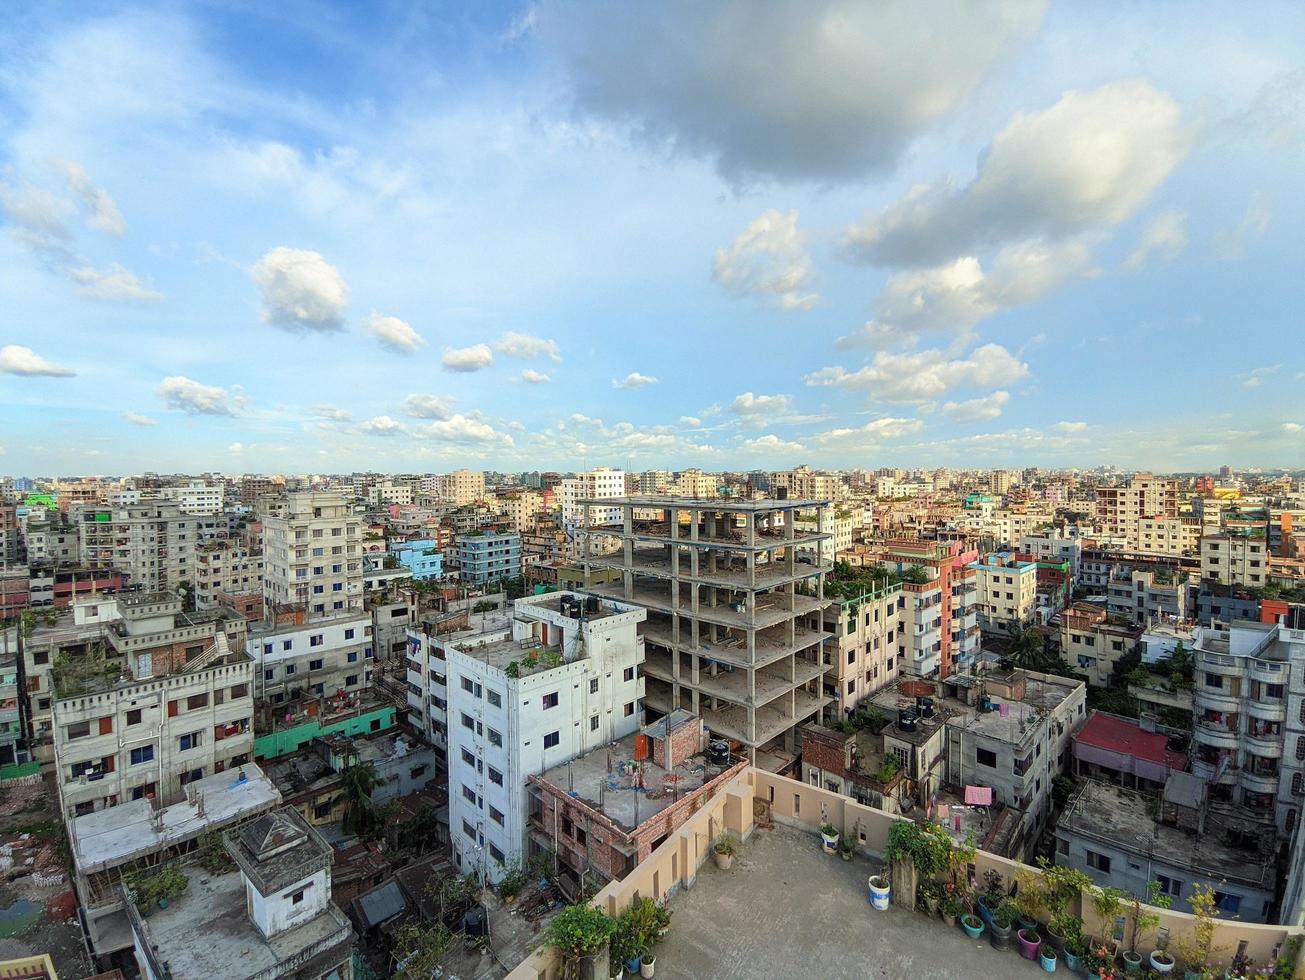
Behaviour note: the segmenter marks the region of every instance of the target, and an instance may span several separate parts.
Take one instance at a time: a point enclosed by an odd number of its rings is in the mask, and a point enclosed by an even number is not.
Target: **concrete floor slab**
[[[985,939],[971,940],[960,929],[893,906],[886,912],[872,911],[866,895],[866,878],[880,866],[860,857],[849,862],[821,853],[816,836],[779,826],[773,830],[758,830],[744,847],[730,872],[719,871],[710,860],[700,871],[694,887],[672,898],[673,920],[669,935],[655,947],[658,980],[754,980],[758,978],[832,980],[839,978],[909,978],[913,980],[944,980],[1043,975],[1039,964],[1021,959],[1016,952],[998,952]]]

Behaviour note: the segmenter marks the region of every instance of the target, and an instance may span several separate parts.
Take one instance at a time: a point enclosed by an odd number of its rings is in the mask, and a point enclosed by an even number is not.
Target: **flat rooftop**
[[[758,829],[742,847],[731,871],[720,871],[708,860],[699,871],[693,889],[679,892],[669,903],[674,915],[668,935],[656,945],[658,977],[667,980],[747,980],[784,977],[943,980],[1045,976],[1039,964],[991,948],[986,936],[970,941],[962,930],[893,905],[885,912],[872,911],[866,897],[866,878],[882,869],[882,863],[858,856],[848,863],[821,853],[817,836],[781,826],[769,831]],[[801,910],[800,914],[784,914],[784,910]]]
[[[348,940],[351,929],[348,919],[333,903],[321,915],[268,941],[247,916],[245,887],[239,871],[209,877],[197,866],[191,869],[190,883],[182,896],[172,901],[167,909],[157,909],[144,921],[149,940],[156,948],[158,959],[168,964],[172,977],[202,977],[208,980],[245,980],[250,977],[281,975],[273,971],[278,965],[314,945]]]
[[[74,860],[79,872],[89,873],[117,866],[135,858],[195,837],[204,832],[265,811],[281,802],[281,794],[257,764],[248,764],[189,783],[188,792],[197,803],[182,801],[155,811],[150,801],[143,798],[74,818],[69,825]]]
[[[574,598],[584,602],[587,594],[576,592],[565,593],[550,593],[541,601],[529,601],[522,604],[516,611],[523,616],[527,616],[530,610],[545,610],[563,616],[562,597]],[[640,607],[630,605],[620,608],[609,600],[599,598],[596,610],[583,610],[583,620],[591,621],[635,611]]]
[[[580,499],[578,504],[607,507],[629,505],[637,507],[691,509],[748,513],[763,513],[781,510],[807,509],[832,505],[831,499],[788,499],[782,500],[773,498],[747,499],[727,497],[709,498],[668,495],[635,495],[620,497]]]
[[[568,793],[600,811],[627,831],[631,831],[729,769],[709,765],[703,754],[694,755],[668,770],[654,763],[651,757],[640,762],[642,786],[636,786],[636,776],[633,766],[636,735],[632,735],[547,770],[539,778]],[[663,733],[662,721],[645,727],[644,732]],[[687,712],[676,712],[671,721],[673,732],[680,714],[692,718]],[[731,767],[741,760],[731,757]]]
[[[1225,828],[1218,823],[1213,814],[1207,817],[1207,833],[1198,835],[1158,822],[1155,817],[1155,800],[1147,795],[1097,780],[1085,780],[1080,790],[1071,798],[1059,821],[1057,829],[1110,843],[1123,850],[1178,868],[1191,868],[1211,878],[1234,881],[1255,887],[1273,889],[1274,865],[1272,859],[1252,850],[1225,843]]]

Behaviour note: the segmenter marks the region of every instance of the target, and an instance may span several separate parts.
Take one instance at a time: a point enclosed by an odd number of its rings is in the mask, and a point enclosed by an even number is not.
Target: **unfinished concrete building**
[[[824,510],[828,500],[700,500],[667,495],[582,500],[581,557],[586,591],[642,606],[649,611],[642,633],[646,646],[644,708],[657,718],[681,708],[697,713],[715,737],[731,739],[757,766],[779,772],[796,761],[798,725],[817,716],[828,700],[822,689],[821,626],[824,575],[833,567],[828,532],[799,527],[794,519],[800,510]],[[594,554],[590,541],[609,537],[619,539],[621,547],[611,554]],[[619,522],[597,523],[590,519],[598,512],[621,514]],[[620,581],[598,582],[603,573],[619,572]]]

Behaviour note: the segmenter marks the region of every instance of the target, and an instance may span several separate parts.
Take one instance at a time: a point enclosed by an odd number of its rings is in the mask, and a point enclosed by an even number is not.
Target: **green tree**
[[[409,921],[395,931],[392,946],[392,956],[394,963],[394,976],[400,980],[426,980],[436,975],[441,962],[453,943],[453,933],[441,921],[428,926]]]
[[[346,809],[343,821],[343,828],[346,833],[363,834],[367,832],[374,822],[375,810],[371,800],[371,793],[380,784],[374,768],[370,763],[361,763],[354,761],[341,772],[342,789],[346,800]]]

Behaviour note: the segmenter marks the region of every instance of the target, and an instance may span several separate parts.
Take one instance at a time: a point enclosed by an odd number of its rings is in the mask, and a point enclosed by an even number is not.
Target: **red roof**
[[[1077,741],[1103,749],[1184,771],[1187,769],[1187,756],[1183,753],[1167,749],[1167,737],[1160,733],[1143,731],[1139,722],[1098,712],[1092,715],[1075,737]]]

